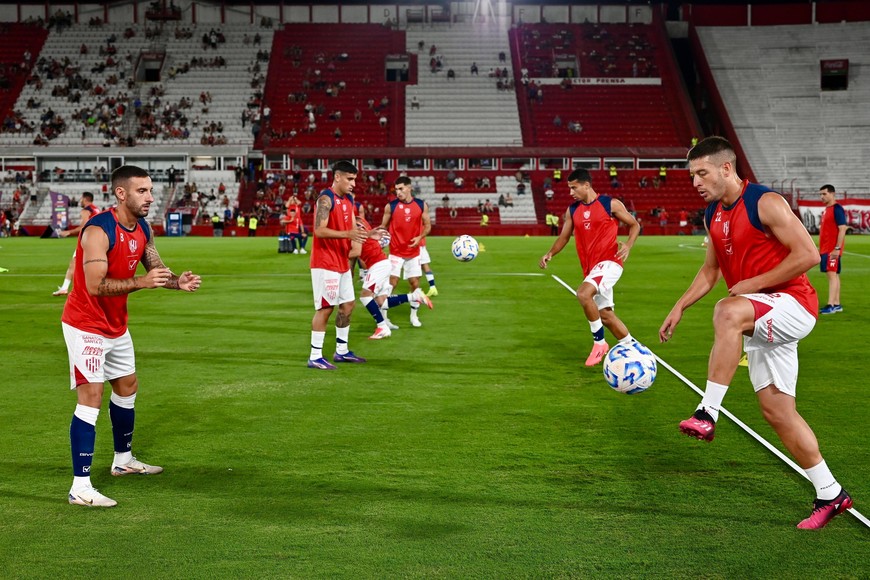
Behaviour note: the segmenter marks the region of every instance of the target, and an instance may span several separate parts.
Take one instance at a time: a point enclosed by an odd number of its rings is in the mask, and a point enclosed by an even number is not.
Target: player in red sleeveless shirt
[[[399,295],[391,295],[392,287],[390,280],[390,264],[381,244],[387,240],[370,237],[363,243],[353,242],[350,257],[358,257],[367,267],[362,282],[360,301],[372,316],[377,325],[376,331],[368,338],[376,340],[391,337],[391,330],[382,312],[401,304],[408,303],[413,308],[419,308],[420,303],[426,304],[429,309],[434,308],[431,300],[418,288],[411,293]],[[371,226],[362,216],[357,216],[357,222],[361,228],[367,231],[373,230]],[[381,232],[386,233],[381,227]]]
[[[315,312],[312,322],[311,345],[308,367],[323,370],[333,370],[337,368],[325,359],[322,353],[327,323],[335,307],[339,308],[335,323],[336,327],[336,351],[333,357],[333,362],[363,363],[367,360],[357,356],[348,349],[349,326],[355,300],[349,258],[352,242],[362,242],[375,233],[365,231],[357,227],[352,193],[358,173],[357,167],[348,161],[338,161],[333,168],[333,182],[331,187],[322,191],[316,201],[313,242],[310,263]]]
[[[295,195],[291,195],[285,204],[286,211],[279,221],[284,227],[286,236],[289,236],[292,253],[297,254],[307,254],[305,247],[308,237],[302,221],[302,215],[300,201]]]
[[[834,185],[826,184],[820,188],[820,196],[825,205],[820,222],[819,240],[820,264],[820,269],[827,277],[829,288],[827,305],[820,310],[820,314],[831,314],[843,311],[840,301],[840,285],[841,259],[845,241],[845,235],[848,227],[845,211],[841,205],[836,202]]]
[[[403,272],[413,294],[419,287],[419,280],[422,273],[420,258],[420,245],[431,229],[431,223],[428,204],[422,200],[414,198],[411,178],[402,175],[395,181],[396,198],[385,206],[381,227],[388,229],[391,237],[389,259],[391,264],[390,283],[394,288],[398,285],[399,277]],[[412,306],[410,320],[413,327],[423,326],[418,317],[418,309]],[[391,328],[399,328],[387,320]]]
[[[797,344],[815,325],[818,306],[816,294],[805,272],[819,262],[819,255],[808,233],[782,196],[763,187],[740,179],[736,171],[736,156],[730,142],[720,137],[710,137],[698,143],[687,155],[694,186],[709,205],[705,217],[709,240],[705,260],[694,280],[663,322],[659,332],[661,342],[669,341],[685,310],[711,291],[724,278],[729,296],[717,302],[713,317],[715,337],[709,360],[708,377],[704,396],[694,415],[679,425],[684,434],[711,442],[722,402],[741,358],[741,345],[747,353],[750,379],[756,392],[763,415],[814,485],[817,498],[810,516],[798,524],[799,529],[818,529],[852,505],[852,500],[831,473],[822,456],[814,433],[797,411],[795,401],[798,366]]]
[[[93,202],[95,197],[89,192],[83,192],[80,201],[81,208],[80,213],[79,225],[68,230],[58,232],[58,236],[63,238],[75,235],[77,236],[89,219],[101,211]],[[64,296],[68,294],[68,290],[73,278],[75,261],[75,251],[70,260],[65,276],[63,284],[56,291],[51,294],[54,296]]]
[[[115,208],[97,215],[83,226],[76,251],[75,282],[62,314],[62,326],[69,356],[71,388],[77,389],[77,402],[70,428],[74,481],[68,496],[69,503],[93,507],[112,507],[117,503],[96,491],[89,482],[95,441],[95,427],[102,401],[105,380],[112,386],[109,409],[113,432],[115,454],[110,473],[116,476],[135,474],[146,475],[161,473],[163,468],[146,464],[133,457],[131,450],[135,414],[134,405],[138,387],[133,346],[127,326],[127,295],[138,290],[162,287],[193,292],[200,287],[200,277],[188,272],[176,276],[164,264],[155,248],[150,227],[145,220],[153,201],[151,180],[146,171],[138,167],[126,165],[114,170],[111,181],[117,204]],[[140,261],[147,272],[144,276],[135,276]]]
[[[566,211],[563,228],[550,250],[541,258],[539,265],[542,269],[546,268],[549,261],[565,247],[573,233],[577,253],[585,278],[576,293],[590,326],[594,341],[592,351],[585,362],[586,366],[593,366],[599,363],[610,348],[604,338],[604,327],[608,328],[620,343],[629,343],[634,340],[625,325],[614,313],[613,288],[623,272],[623,265],[640,232],[639,223],[626,209],[623,203],[608,196],[597,194],[591,185],[591,176],[586,169],[576,169],[568,176],[569,191],[575,202]],[[628,239],[623,244],[617,241],[619,222],[629,226]]]

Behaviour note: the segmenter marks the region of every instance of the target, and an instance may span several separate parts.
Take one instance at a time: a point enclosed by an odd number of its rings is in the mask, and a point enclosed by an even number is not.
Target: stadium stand
[[[403,82],[387,81],[386,68],[387,54],[404,53],[405,34],[374,24],[349,24],[341,26],[341,44],[335,42],[335,26],[324,24],[288,24],[275,34],[265,92],[265,101],[270,109],[270,119],[265,121],[257,145],[265,147],[379,147],[403,145],[405,88]]]
[[[518,56],[515,69],[519,103],[524,119],[524,141],[527,146],[668,147],[685,146],[691,138],[690,124],[676,94],[683,89],[668,71],[672,68],[661,62],[671,57],[665,47],[667,41],[652,25],[614,24],[533,24],[511,30],[513,52]]]
[[[762,35],[750,27],[698,27],[697,31],[708,63],[733,125],[759,181],[790,190],[794,188],[815,191],[825,182],[835,182],[838,190],[867,189],[866,154],[870,147],[870,81],[862,74],[853,74],[847,91],[820,91],[820,60],[830,58],[849,59],[851,66],[859,70],[870,63],[870,35],[866,23],[839,23],[798,26],[766,26]]]
[[[449,26],[439,25],[426,27],[414,26],[407,31],[407,51],[417,55],[418,69],[418,84],[407,91],[405,143],[409,146],[515,146],[523,143],[514,90],[499,89],[495,69],[511,70],[512,64],[508,56],[509,48],[506,31],[499,28],[474,26],[468,23]],[[477,73],[472,74],[472,65],[476,66]],[[505,55],[505,60],[499,60],[499,54]]]

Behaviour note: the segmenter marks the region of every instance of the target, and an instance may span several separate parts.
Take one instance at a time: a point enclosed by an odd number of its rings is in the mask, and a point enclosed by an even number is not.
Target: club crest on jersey
[[[131,253],[135,254],[138,248],[138,243],[136,239],[131,238],[128,243],[128,247]]]
[[[583,218],[588,220],[589,219],[591,215],[591,211],[589,210],[585,210],[583,213]]]

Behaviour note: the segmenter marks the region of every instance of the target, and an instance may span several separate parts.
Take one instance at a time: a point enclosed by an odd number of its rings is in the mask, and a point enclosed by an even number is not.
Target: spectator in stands
[[[526,187],[524,182],[518,182],[516,185],[516,194],[519,195],[524,195],[526,190]]]
[[[442,198],[442,207],[447,208],[451,207],[450,206],[450,199],[446,192]]]
[[[669,216],[667,211],[664,207],[660,208],[658,213],[659,225],[662,227],[666,227],[668,224],[668,220]]]
[[[386,128],[388,123],[388,120],[386,116],[382,115],[381,115],[379,119],[379,124],[381,128]]]
[[[481,189],[487,189],[491,187],[491,182],[489,177],[488,176],[484,176],[481,180]]]
[[[662,185],[666,184],[667,176],[667,168],[665,164],[662,164],[659,169],[659,180],[661,185]]]
[[[447,77],[446,77],[448,81],[453,80],[455,80],[456,77],[455,72],[451,67],[447,72]]]
[[[455,189],[459,190],[463,188],[464,186],[464,179],[461,175],[457,175],[453,181],[453,182]]]
[[[420,107],[420,103],[416,95],[414,95],[411,100],[410,105],[411,103],[411,109],[419,109]]]
[[[483,213],[486,214],[493,213],[494,209],[494,208],[490,200],[486,199],[483,206]]]
[[[553,120],[553,125],[556,127],[561,127],[562,125],[562,121],[561,117],[557,114],[556,114]]]
[[[474,75],[478,75],[478,67],[476,63],[477,62],[473,62],[470,68],[470,74]]]
[[[484,204],[482,200],[480,199],[478,199],[477,203],[477,207],[478,213],[483,213],[484,209]]]
[[[501,194],[498,199],[498,202],[497,202],[500,207],[507,207],[506,199],[504,195],[505,194]]]
[[[500,64],[501,63],[505,63],[506,61],[506,55],[504,51],[500,51],[498,56]]]
[[[505,196],[504,200],[505,202],[505,207],[513,207],[514,203],[513,204],[513,199],[510,193],[508,192]]]
[[[547,187],[544,191],[545,196],[547,200],[552,200],[555,194],[555,193],[552,187]]]
[[[638,184],[638,187],[642,189],[647,188],[649,185],[646,175],[640,177]]]

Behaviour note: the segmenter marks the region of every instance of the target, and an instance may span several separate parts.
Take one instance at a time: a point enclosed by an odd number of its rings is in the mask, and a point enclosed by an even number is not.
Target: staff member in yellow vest
[[[666,165],[662,164],[660,167],[659,172],[659,181],[662,186],[666,183],[667,175],[667,169]]]
[[[251,215],[248,219],[248,237],[256,237],[256,233],[258,225],[258,220],[255,215]]]

